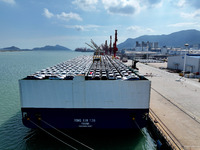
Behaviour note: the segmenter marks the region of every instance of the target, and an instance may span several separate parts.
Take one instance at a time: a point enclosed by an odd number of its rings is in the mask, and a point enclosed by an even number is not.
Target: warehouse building
[[[195,73],[200,72],[200,54],[196,55],[198,54],[187,54],[186,56],[184,55],[176,56],[168,57],[168,62],[167,67],[170,69],[180,70],[183,71],[185,70],[185,72]]]

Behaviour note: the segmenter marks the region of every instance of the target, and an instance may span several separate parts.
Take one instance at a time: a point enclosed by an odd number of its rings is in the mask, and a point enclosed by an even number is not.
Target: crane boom
[[[86,44],[93,49],[95,50],[97,49],[93,46],[87,43],[84,44]]]
[[[96,49],[100,49],[98,45],[91,39],[91,42]]]

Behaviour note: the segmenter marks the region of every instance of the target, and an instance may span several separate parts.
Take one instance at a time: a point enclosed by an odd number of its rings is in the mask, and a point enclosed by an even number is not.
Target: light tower
[[[184,62],[183,74],[185,77],[186,65],[186,52],[188,51],[185,51]],[[185,45],[186,50],[188,50],[188,48],[189,44],[187,42]]]

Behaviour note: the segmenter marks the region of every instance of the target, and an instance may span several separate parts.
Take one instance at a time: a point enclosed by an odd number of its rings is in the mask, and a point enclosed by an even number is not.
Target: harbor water
[[[23,126],[21,119],[19,88],[18,80],[37,71],[41,70],[72,58],[82,55],[92,55],[92,53],[88,53],[61,51],[16,51],[14,52],[0,52],[0,150],[52,150],[57,149],[55,150],[73,149],[68,146],[57,140],[53,137],[41,130],[37,129],[30,129]],[[152,150],[156,149],[155,141],[151,137],[147,129],[143,128],[142,130],[137,130],[129,131],[127,135],[122,131],[114,130],[116,131],[79,131],[70,131],[66,130],[62,131],[74,138],[91,147],[95,149],[103,149],[114,150],[118,149],[123,150]],[[78,149],[88,149],[73,141],[60,135],[55,131],[48,131],[50,132],[67,143]]]

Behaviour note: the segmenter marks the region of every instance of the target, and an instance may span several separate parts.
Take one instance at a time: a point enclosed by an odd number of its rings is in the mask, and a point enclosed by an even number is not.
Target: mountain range
[[[145,35],[135,38],[129,38],[125,41],[117,45],[119,50],[123,49],[127,49],[134,48],[136,44],[136,40],[137,41],[141,43],[142,41],[147,42],[147,41],[152,42],[158,42],[160,48],[161,47],[165,46],[170,47],[184,47],[185,43],[187,43],[191,46],[195,44],[200,44],[200,31],[192,29],[190,30],[184,30],[177,32],[172,33],[167,35]]]
[[[4,48],[0,49],[2,50],[14,50],[12,51],[22,50],[20,48],[13,46]]]
[[[150,42],[158,42],[159,47],[167,46],[168,47],[184,47],[185,43],[188,43],[192,48],[192,45],[199,44],[200,44],[200,31],[193,29],[189,30],[184,30],[176,32],[166,35],[145,35],[135,38],[129,38],[125,41],[117,45],[119,50],[126,49],[131,49],[135,48],[136,42],[137,40],[140,44],[143,40],[145,42],[149,41]],[[65,50],[69,51],[70,49],[66,47],[58,45],[52,46],[46,45],[48,46],[34,48],[32,49],[21,49],[17,47],[13,46],[0,49],[1,50],[7,51],[8,50],[12,51],[27,50]]]
[[[52,46],[46,45],[48,46],[34,48],[31,50],[65,50],[69,51],[70,49],[63,46],[58,45]]]
[[[9,51],[13,51],[28,50],[63,50],[70,51],[70,49],[66,47],[58,45],[52,46],[46,45],[48,46],[34,48],[32,49],[21,49],[17,47],[13,46],[0,49],[1,50]]]

